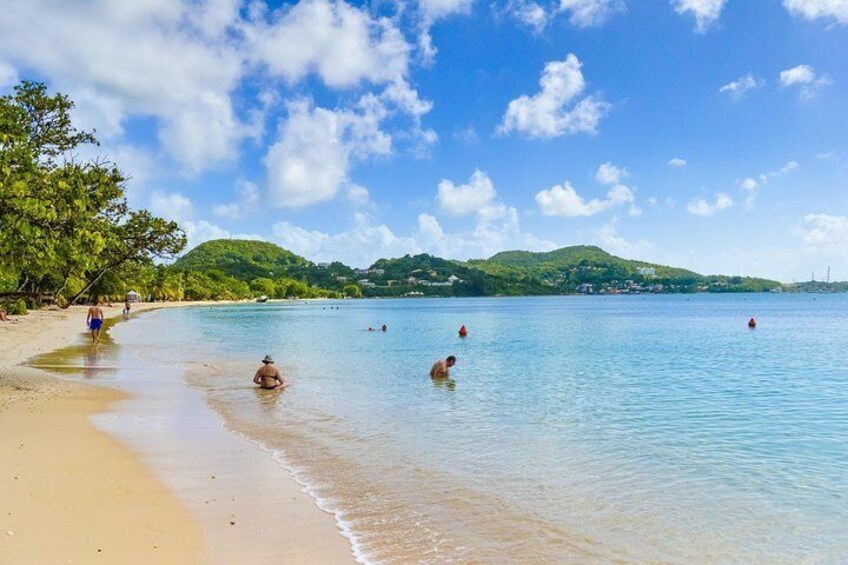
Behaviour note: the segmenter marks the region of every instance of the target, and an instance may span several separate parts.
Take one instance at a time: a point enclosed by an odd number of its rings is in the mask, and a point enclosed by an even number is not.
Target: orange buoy
[[[468,331],[465,326],[463,324],[459,330],[459,336],[461,337],[465,337],[468,335]]]
[[[748,327],[752,329],[756,328],[757,324],[756,320],[753,317],[749,319],[748,323]]]

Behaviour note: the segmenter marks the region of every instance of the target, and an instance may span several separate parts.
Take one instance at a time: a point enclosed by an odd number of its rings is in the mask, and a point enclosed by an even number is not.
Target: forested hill
[[[301,271],[312,266],[310,261],[272,243],[261,241],[229,239],[220,239],[202,243],[178,259],[173,266],[185,270],[204,271],[216,270],[246,282],[256,278],[280,276],[290,273]]]
[[[237,240],[216,240],[203,243],[178,260],[172,268],[187,272],[217,273],[248,284],[252,290],[270,296],[304,294],[304,288],[357,296],[384,296],[425,295],[450,296],[531,295],[578,293],[601,294],[657,292],[732,292],[768,291],[781,285],[775,281],[738,277],[706,276],[687,270],[617,257],[595,246],[574,246],[543,253],[516,251],[499,253],[488,259],[463,262],[445,259],[426,254],[379,260],[368,268],[352,268],[341,263],[315,263],[268,242]]]
[[[617,257],[595,246],[571,246],[547,252],[508,251],[499,253],[488,259],[467,261],[469,265],[478,268],[491,275],[531,278],[556,288],[561,292],[606,293],[625,292],[760,292],[782,287],[778,281],[748,277],[715,275],[705,276],[690,270]]]

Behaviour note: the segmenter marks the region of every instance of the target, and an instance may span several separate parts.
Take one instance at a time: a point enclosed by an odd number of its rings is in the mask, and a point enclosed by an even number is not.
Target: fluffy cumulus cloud
[[[674,167],[681,168],[679,167],[684,167],[688,164],[687,160],[680,158],[671,158],[667,163],[669,166]]]
[[[759,88],[765,84],[764,81],[755,77],[750,73],[719,88],[719,92],[728,95],[734,99],[741,99],[749,91]]]
[[[610,105],[596,96],[589,96],[576,101],[586,88],[586,82],[581,70],[582,64],[574,54],[569,54],[564,61],[553,61],[546,64],[540,81],[541,91],[533,96],[524,95],[510,102],[499,129],[500,133],[518,132],[535,138],[551,138],[569,134],[584,133],[595,134],[600,119],[610,110]]]
[[[672,0],[672,6],[677,13],[683,15],[692,15],[695,19],[697,33],[703,33],[710,29],[719,19],[726,0]]]
[[[837,248],[844,252],[848,245],[848,217],[831,215],[822,213],[812,213],[805,215],[799,227],[799,231],[803,241],[810,246],[818,248]]]
[[[78,116],[85,118],[83,127],[99,129],[102,136],[119,135],[127,119],[132,116],[152,117],[159,123],[159,137],[166,151],[191,171],[198,171],[214,163],[234,160],[240,140],[252,133],[250,127],[236,116],[230,96],[242,77],[241,55],[226,42],[229,31],[237,22],[237,10],[219,8],[228,4],[222,1],[119,3],[96,0],[78,1],[59,10],[51,0],[11,0],[4,4],[0,27],[0,57],[50,78],[54,85],[79,101]]]
[[[10,0],[4,3],[0,27],[0,82],[14,81],[20,68],[48,78],[53,87],[69,94],[77,103],[74,116],[85,129],[95,128],[102,141],[119,143],[131,118],[152,119],[156,126],[162,155],[174,160],[191,175],[236,160],[242,140],[262,135],[268,96],[262,96],[254,107],[234,98],[246,81],[256,76],[277,77],[292,85],[312,75],[332,89],[363,86],[384,89],[380,96],[383,103],[413,118],[410,138],[421,147],[435,142],[434,132],[420,128],[420,118],[430,107],[407,82],[411,46],[394,22],[340,0],[303,0],[272,11],[262,0],[247,4],[241,0],[183,0],[143,2],[115,2],[104,0],[81,0],[58,9],[54,0]]]
[[[373,96],[367,96],[353,109],[330,110],[313,107],[310,101],[303,99],[288,102],[289,117],[280,127],[277,140],[269,149],[264,161],[268,171],[269,190],[274,204],[283,207],[297,207],[332,200],[344,186],[350,183],[348,176],[352,160],[362,160],[375,155],[386,155],[391,152],[392,138],[380,129],[380,123],[386,116],[386,108]]]
[[[517,211],[513,208],[505,206],[492,215],[479,214],[473,229],[450,233],[445,230],[435,216],[425,213],[419,214],[417,227],[407,236],[398,235],[387,226],[377,222],[368,215],[359,213],[354,216],[354,224],[350,229],[332,234],[317,230],[308,230],[286,222],[279,222],[273,226],[273,240],[283,246],[316,261],[327,261],[340,260],[348,264],[367,267],[379,258],[426,252],[449,258],[462,259],[486,257],[505,249],[550,250],[556,247],[552,242],[540,239],[522,231],[519,225]]]
[[[442,211],[453,216],[473,216],[474,222],[463,220],[461,229],[453,232],[446,230],[436,216],[426,213],[419,214],[417,228],[407,235],[398,235],[387,226],[376,221],[369,215],[361,212],[354,215],[354,224],[350,229],[333,234],[322,231],[305,229],[287,222],[278,222],[273,229],[274,241],[313,260],[327,261],[341,260],[349,264],[364,266],[372,264],[379,257],[395,257],[410,253],[427,252],[449,258],[464,259],[486,257],[504,249],[549,250],[557,246],[552,242],[538,238],[521,230],[517,209],[500,202],[492,180],[484,173],[477,169],[466,184],[456,184],[448,180],[440,181],[436,198]]]
[[[691,201],[687,206],[687,211],[694,215],[705,217],[711,216],[720,211],[733,207],[734,203],[731,197],[723,193],[717,193],[714,201],[708,201],[702,198]]]
[[[825,86],[832,84],[832,80],[826,75],[818,75],[813,67],[803,64],[785,70],[780,72],[779,79],[781,88],[796,87],[800,89],[800,96],[804,99],[809,99],[815,96],[819,89]]]
[[[790,14],[810,20],[820,19],[831,20],[843,25],[848,25],[848,1],[844,0],[784,0],[783,4]]]
[[[303,0],[294,4],[288,5],[268,15],[254,16],[253,21],[241,27],[246,39],[246,50],[253,61],[265,67],[271,75],[280,77],[291,83],[297,82],[310,73],[315,73],[328,85],[334,87],[350,87],[364,80],[377,84],[387,83],[405,74],[410,47],[399,30],[387,19],[374,19],[365,11],[344,2],[333,2],[326,0]]]
[[[635,216],[642,214],[642,210],[635,205],[635,198],[631,189],[622,183],[622,179],[630,176],[626,168],[618,167],[609,161],[600,165],[595,175],[596,181],[602,185],[611,186],[603,200],[598,198],[587,200],[578,194],[572,184],[568,181],[537,193],[535,199],[543,215],[569,217],[591,216],[618,207],[629,204],[628,215]]]
[[[600,165],[596,173],[595,178],[598,183],[606,185],[611,185],[620,184],[623,179],[629,176],[629,174],[626,168],[620,168],[610,162],[607,162]]]
[[[566,181],[561,185],[556,185],[547,190],[543,190],[537,193],[535,199],[542,213],[547,216],[559,216],[568,217],[591,216],[618,206],[633,203],[634,199],[633,195],[629,188],[623,185],[617,185],[611,188],[604,199],[596,199],[586,200],[578,194],[570,182]]]
[[[455,185],[452,181],[445,179],[441,180],[438,185],[437,200],[441,209],[448,214],[457,215],[464,215],[478,212],[492,205],[494,201],[496,194],[492,181],[485,173],[479,170],[475,170],[467,184]]]

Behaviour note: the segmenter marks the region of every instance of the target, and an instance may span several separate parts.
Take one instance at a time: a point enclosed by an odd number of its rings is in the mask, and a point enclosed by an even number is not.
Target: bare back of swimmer
[[[274,365],[274,361],[270,356],[266,355],[262,362],[263,366],[258,369],[253,379],[253,383],[258,385],[261,388],[270,390],[285,387],[287,384],[283,378],[278,368]]]

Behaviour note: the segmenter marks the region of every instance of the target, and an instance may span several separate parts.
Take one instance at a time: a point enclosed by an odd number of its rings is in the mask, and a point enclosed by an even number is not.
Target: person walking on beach
[[[437,361],[431,369],[430,374],[431,379],[445,379],[449,378],[449,369],[454,366],[456,362],[456,357],[450,354],[446,359]]]
[[[269,354],[262,360],[263,366],[258,369],[253,379],[253,383],[263,389],[272,390],[287,386],[279,370],[274,364],[274,360]]]
[[[93,305],[88,309],[87,318],[86,322],[90,329],[93,343],[98,342],[103,321],[104,315],[102,310],[99,306],[99,300],[95,297],[93,301]]]
[[[130,313],[131,306],[130,303],[129,298],[126,298],[125,301],[123,312],[124,318],[128,318]]]

